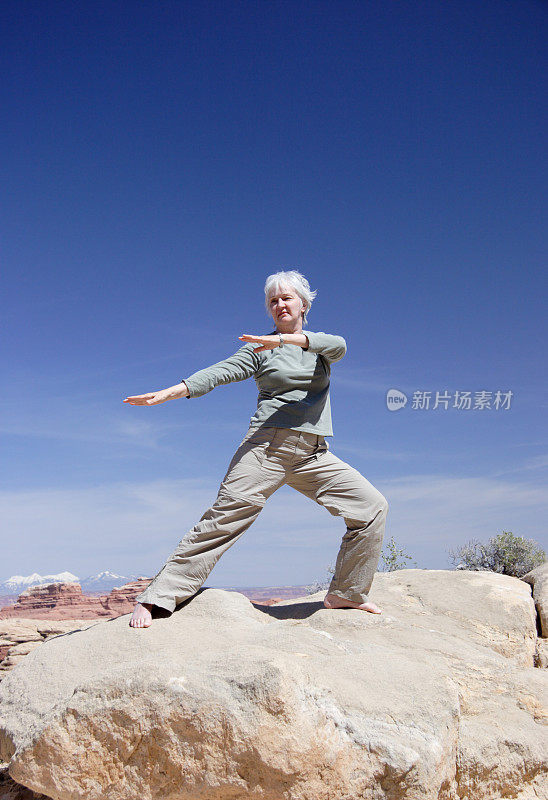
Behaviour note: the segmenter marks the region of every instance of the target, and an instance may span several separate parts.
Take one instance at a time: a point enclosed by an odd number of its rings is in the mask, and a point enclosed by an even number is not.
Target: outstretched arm
[[[199,397],[209,392],[217,386],[233,382],[243,381],[255,373],[261,361],[250,344],[245,344],[233,355],[213,365],[192,374],[182,382],[187,386],[189,394],[185,396],[189,399]]]
[[[254,374],[259,366],[260,360],[250,344],[245,344],[234,355],[209,367],[194,373],[179,383],[165,389],[134,396],[127,397],[123,402],[132,405],[153,405],[165,402],[172,399],[199,397],[209,392],[218,385],[244,380]]]

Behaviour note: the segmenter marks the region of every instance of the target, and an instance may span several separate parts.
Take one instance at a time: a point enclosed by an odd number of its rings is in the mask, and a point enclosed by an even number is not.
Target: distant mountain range
[[[31,587],[47,583],[65,583],[76,582],[80,584],[83,592],[109,592],[114,588],[135,580],[141,576],[121,576],[107,570],[81,579],[77,576],[69,572],[63,572],[52,575],[42,575],[35,573],[28,576],[15,575],[5,580],[0,582],[0,595],[17,595]]]
[[[25,590],[41,584],[54,583],[68,583],[75,582],[81,584],[83,594],[107,594],[113,589],[147,576],[137,575],[122,576],[108,570],[81,579],[77,576],[67,571],[51,575],[42,575],[35,573],[28,576],[15,575],[5,580],[0,582],[0,596],[5,598],[4,602],[11,603]],[[306,594],[310,587],[303,586],[251,587],[218,587],[233,591],[238,591],[256,601],[273,598],[288,599]]]

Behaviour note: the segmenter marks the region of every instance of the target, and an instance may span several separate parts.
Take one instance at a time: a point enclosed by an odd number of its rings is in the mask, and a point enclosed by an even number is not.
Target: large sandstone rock
[[[11,779],[8,772],[8,765],[4,763],[0,763],[0,800],[49,800],[46,795],[38,794],[29,789],[18,784]]]
[[[26,656],[0,683],[0,760],[8,761],[12,779],[55,800],[325,800],[477,800],[510,797],[522,800],[547,796],[547,671],[534,667],[536,647],[535,608],[527,582],[494,573],[436,570],[403,570],[375,576],[372,598],[384,609],[380,616],[357,610],[327,610],[322,603],[324,593],[260,609],[241,594],[206,588],[170,616],[155,619],[150,629],[130,629],[128,615],[48,640]]]
[[[100,620],[63,620],[57,621],[47,620],[11,618],[0,620],[0,679],[31,651],[53,636],[95,624]]]

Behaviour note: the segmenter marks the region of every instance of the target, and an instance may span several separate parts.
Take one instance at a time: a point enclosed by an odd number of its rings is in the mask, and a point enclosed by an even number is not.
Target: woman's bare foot
[[[377,614],[382,613],[382,610],[375,604],[370,601],[359,603],[344,599],[334,594],[328,593],[324,599],[324,606],[330,609],[348,607],[355,608]]]
[[[149,627],[152,622],[151,609],[152,611],[153,604],[143,603],[137,603],[133,612],[132,618],[128,624],[132,627]]]

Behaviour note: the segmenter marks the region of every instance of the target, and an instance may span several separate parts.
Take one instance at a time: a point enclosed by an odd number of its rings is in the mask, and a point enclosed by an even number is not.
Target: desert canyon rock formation
[[[151,578],[141,577],[136,580],[112,589],[109,594],[94,596],[83,593],[80,583],[52,583],[35,585],[21,593],[14,604],[0,607],[0,620],[13,618],[34,619],[50,619],[54,620],[110,618],[132,611],[137,597],[150,582]],[[240,591],[250,599],[265,604],[271,604],[279,600],[294,598],[306,592],[306,587],[266,587],[245,589]]]
[[[548,741],[547,678],[537,613],[547,564],[528,581],[488,572],[409,569],[375,575],[372,597],[384,609],[380,616],[353,609],[327,610],[321,603],[325,592],[268,606],[253,605],[243,594],[205,588],[169,616],[158,616],[147,629],[129,628],[129,613],[49,638],[26,655],[0,682],[0,759],[9,764],[10,779],[52,800],[332,800],[530,800],[548,796]],[[28,791],[13,784],[4,791]]]
[[[133,609],[135,598],[150,582],[150,578],[144,577],[118,588],[112,589],[109,594],[95,597],[84,594],[79,583],[50,583],[31,587],[20,594],[16,603],[11,606],[5,606],[0,609],[0,620],[12,618],[36,619],[93,619],[98,617],[111,618],[127,613]]]

